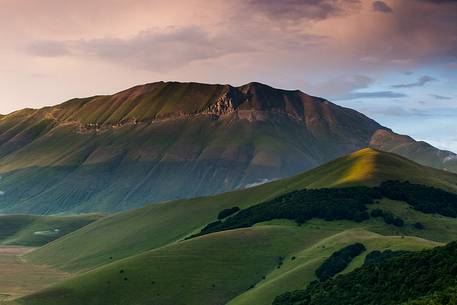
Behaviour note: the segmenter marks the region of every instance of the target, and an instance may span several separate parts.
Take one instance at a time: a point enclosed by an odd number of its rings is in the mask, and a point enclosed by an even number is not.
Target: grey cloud
[[[457,108],[453,107],[429,108],[413,108],[398,106],[388,106],[386,107],[366,108],[362,109],[368,113],[375,114],[380,114],[390,116],[413,116],[418,117],[439,118],[437,117],[444,118],[455,117],[457,114]]]
[[[350,76],[345,76],[335,77],[328,80],[308,87],[307,91],[311,92],[316,95],[320,96],[324,96],[330,99],[341,99],[347,96],[353,91],[366,88],[373,83],[373,79],[364,75],[354,75]]]
[[[352,7],[360,4],[360,0],[284,0],[280,1],[276,0],[250,0],[249,5],[252,9],[264,13],[273,18],[285,18],[289,21],[306,20],[322,20],[334,16],[340,15],[342,14]]]
[[[434,94],[432,94],[430,95],[436,99],[441,100],[448,100],[452,99],[451,97]]]
[[[34,42],[28,46],[27,51],[30,54],[42,57],[57,57],[61,56],[68,55],[69,52],[65,44],[55,41],[42,40],[44,41],[38,41]]]
[[[400,84],[391,86],[393,88],[406,88],[417,87],[421,87],[428,83],[437,80],[432,77],[428,76],[421,76],[416,82],[404,84]]]
[[[119,38],[106,38],[76,41],[54,42],[38,42],[35,44],[43,47],[30,49],[35,56],[46,56],[48,53],[52,55],[52,50],[68,50],[68,54],[75,56],[86,57],[94,57],[98,59],[120,63],[147,70],[156,70],[161,71],[165,69],[172,69],[196,61],[214,58],[228,54],[248,50],[247,46],[241,43],[233,44],[230,37],[212,36],[198,27],[177,28],[171,27],[164,30],[158,30],[154,29],[141,32],[135,36],[127,39]],[[53,46],[49,50],[49,52],[45,52],[45,45]]]
[[[387,98],[403,98],[408,96],[406,94],[390,91],[375,91],[373,92],[351,92],[345,96],[340,98],[340,100],[349,100],[366,98],[366,99]]]
[[[373,4],[373,9],[376,11],[386,13],[392,13],[393,11],[391,7],[389,5],[382,1],[374,1]]]
[[[434,4],[457,4],[457,0],[420,0],[418,1],[425,2],[426,2]]]

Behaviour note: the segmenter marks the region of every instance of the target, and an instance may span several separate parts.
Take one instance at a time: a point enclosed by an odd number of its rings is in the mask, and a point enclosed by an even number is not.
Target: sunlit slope
[[[299,179],[298,184],[307,181],[306,187],[339,187],[355,185],[362,185],[373,186],[387,180],[399,180],[434,186],[445,189],[449,191],[457,192],[457,175],[449,172],[438,170],[420,165],[399,155],[387,153],[370,148],[366,148],[356,152],[346,157],[340,158],[316,169],[293,178]],[[309,180],[312,176],[315,180],[313,183]]]
[[[374,185],[383,181],[396,179],[431,185],[457,192],[457,175],[424,167],[398,156],[370,149],[365,149],[348,156],[336,160],[309,172],[286,179],[239,191],[221,194],[216,196],[177,201],[147,206],[147,207],[106,217],[53,243],[39,249],[28,255],[27,258],[36,263],[46,263],[66,270],[75,271],[105,264],[110,262],[110,257],[115,260],[163,246],[185,238],[214,220],[222,209],[237,206],[241,208],[253,205],[287,192],[304,188],[337,187],[352,185]]]
[[[18,215],[0,215],[0,245],[10,246],[8,245],[31,246],[41,246],[47,243],[81,228],[95,221],[101,217],[97,215],[78,216],[68,217],[46,216]]]
[[[302,287],[314,279],[313,270],[331,253],[348,244],[358,241],[364,242],[369,249],[399,249],[416,250],[435,246],[437,243],[411,237],[386,237],[363,230],[344,230],[345,225],[339,226],[334,222],[322,227],[313,223],[303,227],[292,225],[267,225],[218,233],[178,243],[162,248],[146,252],[105,266],[63,282],[52,288],[31,296],[19,301],[25,304],[68,305],[85,304],[89,305],[114,304],[210,305],[224,304],[234,298],[232,304],[269,305],[276,293],[281,293],[295,287]],[[262,297],[250,299],[253,294]],[[281,258],[284,263],[278,268]]]

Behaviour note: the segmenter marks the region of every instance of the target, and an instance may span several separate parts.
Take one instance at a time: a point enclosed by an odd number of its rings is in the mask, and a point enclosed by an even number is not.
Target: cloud
[[[420,0],[418,1],[425,2],[426,2],[434,4],[456,4],[457,6],[457,1],[455,0]]]
[[[360,4],[360,0],[284,0],[280,1],[274,0],[249,0],[249,6],[256,11],[263,13],[271,18],[291,21],[314,20],[323,20],[334,16],[343,15],[344,13]]]
[[[57,57],[66,55],[70,54],[67,48],[63,43],[56,41],[42,40],[44,41],[36,41],[32,43],[28,46],[28,53],[34,55],[42,57]]]
[[[68,55],[92,58],[124,64],[146,70],[162,71],[166,69],[172,69],[196,61],[214,58],[228,54],[248,50],[247,44],[232,44],[230,37],[211,35],[197,26],[180,28],[176,27],[170,27],[163,29],[152,29],[141,32],[130,38],[104,38],[74,41],[37,41],[29,48],[29,52],[36,56],[55,56]]]
[[[373,92],[351,92],[345,96],[341,97],[340,100],[365,99],[388,98],[403,98],[408,96],[406,94],[390,91],[375,91]]]
[[[389,5],[382,1],[374,1],[372,5],[373,5],[373,9],[376,11],[384,13],[392,13],[393,11],[391,7]]]
[[[337,100],[346,97],[350,93],[356,90],[366,88],[373,83],[373,79],[367,76],[363,75],[348,75],[346,76],[341,76],[335,77],[320,83],[308,86],[306,90],[314,94],[328,98]]]
[[[431,96],[438,100],[448,100],[452,99],[451,97],[434,94],[431,94]]]
[[[393,88],[408,88],[417,87],[421,87],[428,83],[436,80],[436,79],[430,76],[421,76],[416,82],[404,84],[400,84],[391,86]]]

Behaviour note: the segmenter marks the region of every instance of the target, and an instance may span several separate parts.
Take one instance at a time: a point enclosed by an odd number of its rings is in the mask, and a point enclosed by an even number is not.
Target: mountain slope
[[[387,180],[406,180],[417,183],[439,187],[457,194],[457,175],[422,166],[396,155],[370,149],[365,149],[343,157],[308,172],[289,178],[276,181],[248,189],[226,193],[214,196],[150,205],[144,208],[108,216],[32,253],[26,257],[33,262],[41,264],[45,263],[66,270],[75,271],[105,264],[110,262],[109,256],[116,260],[178,241],[198,231],[207,224],[213,221],[221,210],[235,206],[242,208],[248,207],[289,192],[306,188],[339,187],[359,185],[373,186]],[[436,232],[444,228],[440,227],[435,229]],[[77,252],[73,251],[77,247]]]
[[[397,135],[356,111],[338,106],[322,99],[309,96],[301,92],[275,89],[259,83],[252,83],[239,87],[190,83],[160,82],[136,87],[111,96],[100,96],[72,100],[57,106],[37,110],[25,109],[0,118],[0,190],[5,193],[0,197],[0,211],[46,214],[97,211],[118,211],[142,206],[146,203],[215,194],[270,180],[291,176],[367,146],[395,152],[427,165],[457,172],[457,160],[454,154],[442,151],[407,137]]]

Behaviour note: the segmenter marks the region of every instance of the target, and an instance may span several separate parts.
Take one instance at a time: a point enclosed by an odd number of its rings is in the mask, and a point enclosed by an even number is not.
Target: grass
[[[351,228],[350,223],[313,221],[301,227],[287,224],[265,224],[250,228],[221,232],[177,243],[121,260],[75,277],[19,301],[25,304],[60,304],[65,305],[82,304],[148,304],[177,305],[224,304],[232,300],[231,304],[270,305],[274,296],[287,290],[302,287],[315,278],[314,271],[321,262],[332,253],[345,245],[358,241],[366,244],[369,249],[398,249],[415,250],[434,246],[439,244],[414,237],[384,236],[364,230]],[[278,268],[280,257],[284,257],[284,263]]]
[[[366,254],[373,250],[418,250],[435,246],[451,240],[457,227],[457,219],[448,218],[422,213],[408,208],[404,203],[385,200],[373,206],[395,212],[407,221],[405,227],[401,228],[389,225],[378,219],[373,219],[360,223],[348,221],[335,221],[329,222],[313,219],[301,227],[290,221],[279,220],[258,224],[251,228],[216,233],[190,240],[177,242],[109,263],[108,252],[104,258],[107,264],[57,285],[50,290],[43,291],[19,301],[25,304],[55,304],[72,305],[82,301],[85,304],[99,304],[103,298],[114,304],[141,304],[151,302],[165,305],[200,304],[204,298],[206,304],[221,304],[226,302],[230,305],[269,305],[274,297],[283,292],[305,287],[309,282],[315,279],[314,271],[324,259],[340,248],[355,242],[362,242],[369,250],[353,261],[345,271],[347,272],[361,265]],[[413,229],[412,224],[419,221],[425,225],[425,230]],[[279,256],[284,257],[284,263],[277,269]],[[432,226],[439,219],[444,225]],[[430,241],[419,236],[428,237]],[[30,257],[34,252],[25,256]]]
[[[49,216],[17,215],[0,215],[0,245],[8,245],[31,246],[35,247],[44,245],[63,236],[95,221],[101,217],[100,215],[88,215],[67,217]]]

